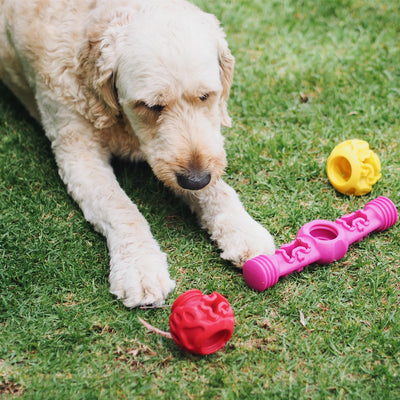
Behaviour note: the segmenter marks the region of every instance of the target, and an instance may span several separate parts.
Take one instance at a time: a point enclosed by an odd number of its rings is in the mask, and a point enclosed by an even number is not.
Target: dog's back
[[[76,53],[84,35],[85,23],[92,6],[96,2],[90,1],[64,0],[60,1],[40,0],[32,0],[28,2],[21,0],[0,0],[0,78],[18,98],[35,119],[39,117],[35,99],[36,85],[41,80],[54,86],[73,66]]]

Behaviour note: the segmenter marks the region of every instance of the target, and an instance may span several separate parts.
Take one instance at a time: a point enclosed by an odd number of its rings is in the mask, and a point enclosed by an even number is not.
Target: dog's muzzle
[[[211,175],[209,172],[194,170],[183,173],[178,173],[176,174],[178,185],[184,189],[191,190],[199,190],[203,188],[208,185],[211,179]]]

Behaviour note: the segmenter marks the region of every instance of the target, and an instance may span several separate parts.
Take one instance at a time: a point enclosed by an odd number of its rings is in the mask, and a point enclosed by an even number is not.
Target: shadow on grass
[[[43,131],[39,123],[33,118],[30,115],[23,105],[21,103],[0,79],[0,91],[1,95],[0,100],[0,124],[7,119],[12,120],[13,124],[32,124],[37,132]]]
[[[172,191],[165,187],[163,183],[156,178],[147,162],[140,162],[136,163],[114,158],[112,162],[113,169],[119,183],[123,189],[140,210],[146,213],[153,213],[162,216],[168,216],[175,214],[182,218],[184,225],[192,229],[198,226],[195,215],[190,210],[180,199],[176,197]]]

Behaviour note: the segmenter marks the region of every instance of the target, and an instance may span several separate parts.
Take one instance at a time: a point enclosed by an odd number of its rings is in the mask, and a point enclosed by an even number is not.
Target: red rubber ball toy
[[[227,342],[232,336],[234,329],[234,313],[228,301],[221,294],[214,292],[209,295],[203,295],[200,290],[194,289],[186,292],[179,296],[175,301],[172,306],[169,322],[171,335],[178,346],[184,350],[195,354],[204,355],[213,353],[224,347]]]

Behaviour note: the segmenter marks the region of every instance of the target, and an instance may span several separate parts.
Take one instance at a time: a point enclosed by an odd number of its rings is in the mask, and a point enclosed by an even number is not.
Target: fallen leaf
[[[300,317],[300,322],[303,327],[307,329],[306,325],[307,325],[305,318],[305,317],[302,311],[301,310],[299,311]]]
[[[24,392],[24,390],[22,386],[17,383],[13,381],[0,381],[0,395],[4,394],[7,395],[12,395],[12,397],[14,397],[21,396]]]
[[[301,103],[307,103],[309,101],[309,97],[301,92],[299,93],[300,95],[300,99]]]

